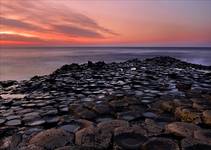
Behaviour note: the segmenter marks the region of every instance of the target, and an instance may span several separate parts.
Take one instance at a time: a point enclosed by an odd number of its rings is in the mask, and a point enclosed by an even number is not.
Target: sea
[[[211,66],[211,48],[207,47],[144,47],[23,47],[10,48],[6,47],[0,47],[0,81],[7,80],[26,80],[36,75],[46,75],[52,73],[53,71],[66,64],[77,63],[81,64],[89,61],[98,62],[96,61],[115,62],[119,62],[137,58],[140,59],[151,58],[157,56],[169,56],[177,58],[181,60],[196,64],[200,64],[208,66]]]

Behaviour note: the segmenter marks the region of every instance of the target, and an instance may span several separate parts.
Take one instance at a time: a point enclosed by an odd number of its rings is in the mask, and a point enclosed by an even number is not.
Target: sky
[[[211,46],[211,0],[0,0],[0,45],[3,46],[81,46],[85,45],[98,46]]]

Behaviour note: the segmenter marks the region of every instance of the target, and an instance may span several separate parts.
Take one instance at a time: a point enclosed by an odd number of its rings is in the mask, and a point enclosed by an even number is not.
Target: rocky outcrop
[[[57,70],[50,75],[41,76],[37,76],[25,81],[4,81],[0,82],[0,149],[35,150],[65,150],[74,149],[79,150],[106,149],[110,150],[141,149],[151,150],[156,149],[169,150],[206,149],[210,149],[211,115],[210,111],[211,107],[211,88],[210,67],[191,64],[169,57],[157,57],[152,59],[140,60],[136,59],[118,63],[90,62],[81,65],[77,64],[66,65]]]

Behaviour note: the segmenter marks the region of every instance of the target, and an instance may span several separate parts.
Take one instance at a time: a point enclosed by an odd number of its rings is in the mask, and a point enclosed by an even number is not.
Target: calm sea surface
[[[15,80],[19,80],[28,79],[36,75],[41,75],[50,74],[51,72],[65,64],[76,63],[85,63],[89,60],[94,61],[117,62],[121,61],[125,61],[129,59],[137,58],[141,59],[148,58],[156,56],[171,56],[186,61],[193,63],[207,65],[211,65],[211,48],[132,48],[126,47],[122,48],[118,47],[113,48],[109,47],[99,48],[76,48],[70,47],[72,48],[0,48],[0,80],[8,80],[10,79]]]

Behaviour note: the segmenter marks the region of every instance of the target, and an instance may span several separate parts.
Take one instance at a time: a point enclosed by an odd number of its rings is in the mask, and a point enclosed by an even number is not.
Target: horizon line
[[[0,48],[196,48],[194,49],[201,48],[207,48],[205,49],[209,48],[207,49],[211,48],[211,46],[1,46],[0,44]]]

